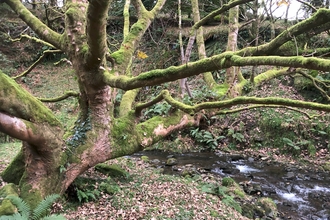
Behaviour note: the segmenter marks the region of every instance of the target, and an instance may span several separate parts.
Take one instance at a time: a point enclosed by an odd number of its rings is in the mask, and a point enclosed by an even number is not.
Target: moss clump
[[[16,208],[15,205],[12,204],[8,199],[4,199],[1,204],[0,207],[0,216],[7,215],[11,215],[15,213],[16,212]]]
[[[224,177],[222,180],[222,185],[226,187],[234,186],[235,184],[235,182],[232,178],[228,177]]]
[[[144,162],[149,163],[150,161],[149,157],[147,156],[141,156],[141,160]]]
[[[0,207],[0,216],[5,215],[11,215],[15,213],[16,209],[16,207],[7,199],[2,199],[9,195],[18,196],[18,191],[17,186],[11,183],[7,185],[6,185],[0,189],[0,201],[2,200]]]
[[[111,54],[111,56],[115,61],[115,63],[120,65],[125,61],[124,52],[121,50],[119,50]]]
[[[278,213],[276,204],[275,204],[273,200],[269,198],[260,198],[258,202],[258,204],[265,212],[266,216],[273,218],[276,218]]]
[[[31,185],[27,183],[25,183],[21,181],[20,184],[20,196],[29,206],[32,210],[36,208],[38,205],[43,199],[43,197],[41,193],[38,189],[32,189]],[[25,178],[23,175],[22,179],[24,180]]]
[[[248,203],[244,203],[246,204],[241,205],[242,211],[242,215],[248,218],[253,219],[255,218],[255,215],[260,217],[265,216],[265,212],[261,208],[254,204]]]
[[[130,174],[128,172],[123,169],[119,166],[114,164],[115,165],[109,165],[102,163],[95,166],[95,170],[103,174],[113,177],[126,177]]]
[[[330,162],[327,162],[323,165],[322,166],[325,171],[330,171]]]
[[[245,194],[246,196],[245,192],[240,188],[238,188],[234,190],[233,193],[240,198],[245,198]]]

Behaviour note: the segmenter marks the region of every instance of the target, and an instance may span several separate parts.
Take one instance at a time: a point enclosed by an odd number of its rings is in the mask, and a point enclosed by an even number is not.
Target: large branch
[[[59,39],[62,36],[51,29],[45,24],[42,22],[35,16],[24,6],[20,0],[5,0],[5,1],[19,16],[40,38],[48,42],[53,45],[57,48],[60,48],[60,43]]]
[[[330,70],[330,60],[318,58],[307,58],[299,56],[287,57],[272,56],[258,57],[242,57],[234,54],[238,52],[225,52],[225,53],[208,58],[203,59],[198,61],[179,66],[173,66],[166,69],[158,69],[143,73],[138,76],[132,78],[125,76],[116,76],[107,72],[105,72],[106,81],[108,85],[125,90],[129,90],[146,86],[151,86],[172,81],[210,71],[213,71],[226,68],[233,66],[266,65],[270,65],[288,67],[298,67],[326,71]]]
[[[15,117],[5,114],[0,112],[0,131],[10,136],[18,139],[24,141],[37,145],[42,143],[46,141],[42,135],[44,132],[45,126],[41,126],[41,130],[40,127],[28,121]]]
[[[8,76],[0,71],[0,112],[10,115],[10,116],[20,118],[30,122],[39,123],[45,123],[61,127],[61,124],[52,112],[38,100],[33,96],[21,87],[12,79]]]
[[[111,1],[107,0],[90,0],[87,10],[86,32],[87,36],[87,43],[89,47],[89,52],[88,50],[86,61],[86,65],[92,68],[98,68],[103,61],[104,54],[107,52],[107,41],[106,35],[107,37],[106,31],[107,19],[109,6]]]

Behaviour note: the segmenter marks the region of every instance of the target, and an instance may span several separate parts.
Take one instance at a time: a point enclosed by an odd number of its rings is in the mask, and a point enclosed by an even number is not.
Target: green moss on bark
[[[131,154],[140,150],[141,148],[138,143],[137,141],[135,128],[135,116],[133,111],[131,111],[124,117],[119,118],[114,120],[111,136],[112,144],[112,158],[116,158],[122,156]]]
[[[9,114],[14,116],[19,117],[28,121],[37,122],[47,122],[51,125],[61,126],[61,124],[52,112],[44,105],[32,95],[25,90],[20,86],[12,79],[4,73],[0,71],[0,110],[4,111]]]
[[[32,208],[30,209],[35,209],[39,203],[41,200],[42,202],[43,197],[38,189],[34,189],[31,185],[23,181],[21,181],[20,186],[20,197]]]
[[[1,174],[1,178],[2,177],[4,181],[16,184],[17,185],[18,185],[25,170],[25,165],[23,152],[21,150],[15,157],[12,161]]]

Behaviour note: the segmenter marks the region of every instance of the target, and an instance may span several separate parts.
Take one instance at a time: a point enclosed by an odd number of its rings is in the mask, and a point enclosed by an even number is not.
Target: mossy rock
[[[263,197],[265,198],[260,198],[258,201],[258,205],[264,210],[267,217],[276,218],[278,213],[277,207],[273,200],[269,198],[267,198]]]
[[[226,187],[234,186],[235,184],[235,182],[232,178],[228,177],[224,177],[222,180],[222,185]]]
[[[115,177],[125,177],[129,176],[129,173],[119,166],[115,164],[111,165],[106,164],[102,163],[95,166],[95,170],[99,172],[108,176]]]
[[[141,160],[146,163],[149,163],[150,161],[149,157],[147,156],[141,156]]]
[[[326,163],[322,165],[323,169],[326,171],[330,171],[330,162],[326,162]]]
[[[178,162],[176,158],[172,157],[170,158],[168,158],[166,162],[167,167],[168,166],[172,166],[178,164]]]
[[[16,206],[13,205],[8,199],[4,199],[5,197],[9,195],[18,196],[18,191],[16,185],[15,185],[11,183],[7,185],[6,185],[0,189],[0,201],[2,200],[0,207],[0,216],[5,215],[11,215],[15,213],[16,211]]]
[[[249,203],[241,204],[242,212],[241,214],[246,217],[251,219],[255,219],[256,216],[261,217],[265,216],[265,212],[262,208],[257,206],[257,205]]]

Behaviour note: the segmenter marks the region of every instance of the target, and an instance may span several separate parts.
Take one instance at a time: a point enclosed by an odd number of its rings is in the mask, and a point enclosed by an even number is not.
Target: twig
[[[46,54],[55,53],[60,53],[63,51],[59,50],[45,50],[42,55],[38,58],[38,60],[33,63],[29,68],[20,74],[11,78],[16,79],[24,76],[31,72],[42,60],[45,56]]]
[[[74,91],[66,91],[65,94],[64,94],[61,96],[53,98],[37,98],[42,102],[56,102],[64,100],[70,97],[79,97],[79,93]]]

